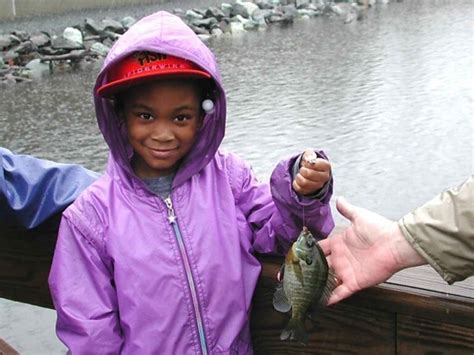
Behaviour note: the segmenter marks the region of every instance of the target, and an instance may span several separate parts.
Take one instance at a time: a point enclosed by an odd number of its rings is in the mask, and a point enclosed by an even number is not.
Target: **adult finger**
[[[344,217],[348,219],[352,222],[355,217],[356,211],[356,210],[355,206],[351,204],[343,197],[338,197],[336,201],[336,205],[337,209]]]
[[[326,256],[330,255],[331,253],[331,242],[328,238],[332,238],[330,237],[329,237],[318,242],[318,244],[321,248]]]
[[[342,283],[334,289],[328,301],[327,306],[335,304],[348,297],[353,293]]]

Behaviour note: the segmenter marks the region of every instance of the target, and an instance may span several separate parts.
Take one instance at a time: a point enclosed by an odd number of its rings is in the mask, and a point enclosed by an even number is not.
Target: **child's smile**
[[[121,96],[124,117],[126,121],[129,142],[135,153],[132,163],[133,169],[139,177],[145,178],[167,175],[173,172],[181,159],[186,155],[193,145],[201,121],[200,98],[195,84],[191,81],[175,79],[154,81],[131,89]]]

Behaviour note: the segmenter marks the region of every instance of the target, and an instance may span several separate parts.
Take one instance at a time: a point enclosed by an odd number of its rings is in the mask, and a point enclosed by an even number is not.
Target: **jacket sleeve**
[[[2,220],[12,219],[17,223],[27,228],[32,228],[38,225],[52,215],[64,209],[88,186],[97,178],[97,174],[78,165],[70,164],[61,164],[25,155],[15,154],[4,148],[0,148],[0,216]]]
[[[301,197],[296,194],[292,187],[292,168],[297,158],[297,156],[278,164],[271,176],[270,185],[259,183],[248,166],[243,168],[239,196],[237,200],[237,205],[244,213],[249,224],[254,232],[253,247],[256,252],[263,253],[284,253],[299,234],[304,223],[310,229],[317,239],[325,238],[333,229],[334,225],[329,203],[332,192],[332,178],[323,196],[319,199]],[[326,157],[321,151],[319,156]]]
[[[91,234],[91,230],[77,223],[73,223],[70,217],[64,215],[60,225],[59,233],[49,278],[50,289],[57,315],[56,331],[59,338],[66,345],[73,355],[90,354],[119,354],[122,346],[122,336],[120,331],[117,301],[113,280],[111,263],[105,262],[100,253],[101,247],[96,235]]]
[[[451,189],[442,193],[427,203],[401,218],[398,223],[401,230],[405,237],[410,243],[431,266],[450,284],[474,275],[474,181],[472,175],[466,182],[457,188]]]

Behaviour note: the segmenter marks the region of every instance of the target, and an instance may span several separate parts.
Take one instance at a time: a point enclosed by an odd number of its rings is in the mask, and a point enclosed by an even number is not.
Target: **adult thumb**
[[[354,218],[356,213],[356,209],[354,205],[350,204],[344,197],[338,197],[336,201],[336,205],[337,209],[344,217],[348,219],[352,222]]]

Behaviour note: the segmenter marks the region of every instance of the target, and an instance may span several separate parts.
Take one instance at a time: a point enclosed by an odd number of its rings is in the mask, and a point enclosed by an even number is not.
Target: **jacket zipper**
[[[177,223],[177,218],[175,214],[171,198],[169,195],[164,201],[167,207],[168,211],[168,220],[173,229],[175,237],[177,241],[180,251],[181,256],[185,267],[188,284],[191,293],[198,331],[199,335],[201,350],[203,355],[208,355],[206,340],[204,330],[203,322],[198,300],[195,284],[192,273],[189,260],[186,251],[184,243],[181,232]]]

